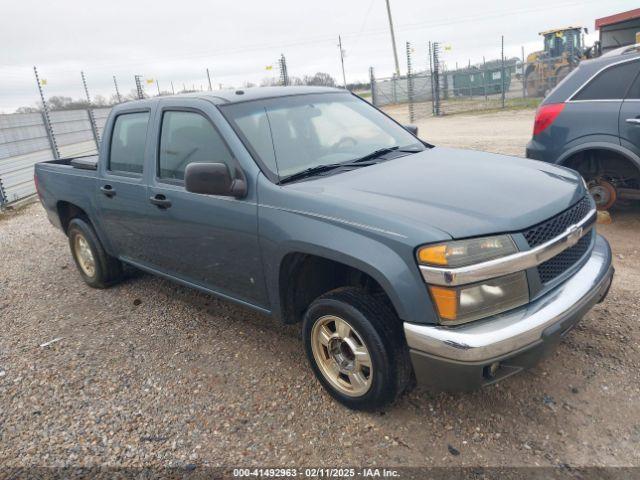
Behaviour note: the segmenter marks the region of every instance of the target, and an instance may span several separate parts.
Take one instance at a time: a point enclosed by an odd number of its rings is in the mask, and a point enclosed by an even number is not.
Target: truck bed
[[[91,155],[76,157],[65,158],[57,160],[53,160],[41,163],[47,164],[54,165],[63,165],[70,166],[74,168],[86,170],[97,170],[98,158],[99,157],[96,153],[95,155]]]
[[[55,226],[62,227],[60,220],[60,210],[67,204],[71,204],[81,209],[89,215],[94,215],[94,201],[96,189],[98,155],[60,159],[35,164],[35,176],[37,191],[48,217]]]

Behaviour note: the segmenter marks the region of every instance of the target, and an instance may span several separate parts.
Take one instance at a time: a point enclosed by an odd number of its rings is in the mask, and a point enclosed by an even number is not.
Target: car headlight
[[[443,324],[455,324],[468,322],[497,314],[525,304],[529,302],[529,293],[526,273],[523,271],[473,284],[456,287],[445,287],[429,285],[429,289]]]
[[[522,271],[476,283],[452,287],[436,285],[427,285],[442,324],[454,325],[484,318],[521,306],[529,302],[529,291],[526,273]],[[516,253],[518,249],[509,234],[482,238],[454,241],[422,247],[417,252],[418,264],[443,268],[465,267]]]
[[[496,236],[447,242],[435,245],[431,245],[420,248],[417,253],[418,261],[420,264],[437,266],[458,267],[470,265],[515,253],[518,251],[510,235]]]

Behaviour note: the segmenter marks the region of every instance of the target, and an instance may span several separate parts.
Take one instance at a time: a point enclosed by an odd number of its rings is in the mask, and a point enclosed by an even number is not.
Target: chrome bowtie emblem
[[[568,229],[569,231],[567,238],[567,243],[571,246],[575,245],[580,239],[582,237],[583,233],[583,227],[575,225]]]

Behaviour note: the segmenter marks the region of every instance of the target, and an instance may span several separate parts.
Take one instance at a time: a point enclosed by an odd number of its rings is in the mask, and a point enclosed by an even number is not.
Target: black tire
[[[70,221],[67,231],[71,252],[79,272],[85,282],[90,286],[94,288],[106,288],[117,282],[122,277],[122,265],[120,261],[106,253],[90,223],[82,218],[75,218]],[[94,271],[93,275],[88,274],[81,265],[75,246],[78,236],[81,236],[86,242],[93,256]]]
[[[328,392],[338,401],[349,408],[356,410],[379,410],[391,403],[410,386],[412,375],[412,368],[406,343],[400,321],[389,305],[384,301],[358,288],[344,287],[332,291],[319,297],[308,307],[303,319],[303,339],[307,357],[316,376]],[[366,393],[359,396],[351,396],[344,393],[334,386],[324,375],[314,356],[313,347],[313,331],[315,323],[329,316],[339,317],[350,324],[356,331],[369,353],[372,366],[370,373],[370,385]]]

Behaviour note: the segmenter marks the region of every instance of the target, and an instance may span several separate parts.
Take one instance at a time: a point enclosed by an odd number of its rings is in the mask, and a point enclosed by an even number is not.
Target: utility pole
[[[158,96],[161,96],[161,93],[159,85],[157,78],[156,79],[156,83],[158,94]]]
[[[386,4],[388,16],[390,30],[392,46],[395,64],[396,75],[399,79],[400,75],[400,70],[397,51],[396,44],[395,36],[392,18],[390,4],[389,0],[386,0]]]
[[[212,91],[212,83],[211,81],[210,72],[208,68],[206,70],[208,81],[208,85],[209,91]]]
[[[344,51],[342,46],[341,37],[339,34],[339,43],[338,45],[340,50],[340,54],[342,70],[343,78],[344,88],[347,89],[347,85],[345,72],[344,61]]]
[[[171,85],[172,93],[173,94],[175,95],[175,91],[173,81],[171,81]]]
[[[118,99],[118,103],[122,103],[122,99],[120,94],[116,78],[115,74],[113,77],[113,78],[117,99]]]

